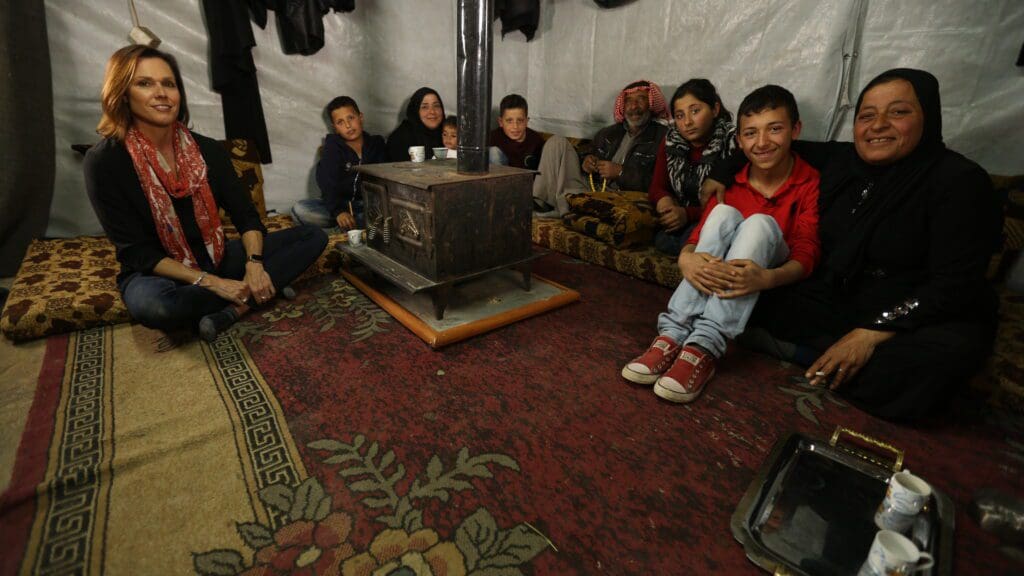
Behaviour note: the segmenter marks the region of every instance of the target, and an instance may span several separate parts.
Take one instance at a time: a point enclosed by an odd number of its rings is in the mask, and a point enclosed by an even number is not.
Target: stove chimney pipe
[[[459,0],[457,18],[457,58],[459,135],[457,169],[459,173],[476,174],[488,172],[488,153],[487,146],[491,101],[492,75],[491,0]]]

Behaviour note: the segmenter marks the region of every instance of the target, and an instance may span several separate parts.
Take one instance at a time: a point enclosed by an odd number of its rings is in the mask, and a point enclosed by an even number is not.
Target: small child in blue
[[[351,229],[364,227],[362,194],[359,187],[360,177],[351,167],[387,161],[384,137],[369,134],[363,130],[363,116],[354,100],[347,96],[338,96],[325,107],[335,133],[328,133],[324,139],[316,172],[316,180],[321,192],[321,199],[302,199],[292,207],[292,217],[300,224],[307,224],[325,228],[339,227],[343,232]]]

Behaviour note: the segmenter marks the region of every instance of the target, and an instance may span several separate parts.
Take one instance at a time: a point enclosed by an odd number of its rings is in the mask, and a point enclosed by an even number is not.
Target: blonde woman
[[[189,118],[185,93],[178,65],[171,55],[145,46],[128,46],[113,53],[108,63],[101,96],[103,116],[96,130],[104,139],[87,153],[84,166],[87,191],[104,231],[115,246],[121,267],[117,283],[132,318],[144,325],[162,330],[195,329],[210,342],[251,308],[265,305],[318,258],[326,244],[326,235],[318,228],[302,226],[268,235],[249,196],[237,178],[226,152],[218,142],[192,132],[187,126]],[[241,235],[241,240],[227,240],[218,214],[222,206]]]

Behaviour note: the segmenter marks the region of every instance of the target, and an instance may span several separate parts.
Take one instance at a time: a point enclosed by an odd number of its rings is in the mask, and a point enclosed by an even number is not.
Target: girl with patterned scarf
[[[648,191],[648,198],[658,214],[658,222],[661,227],[655,235],[655,245],[660,251],[677,256],[690,232],[700,219],[703,203],[700,194],[701,186],[716,159],[729,156],[736,147],[735,126],[717,91],[710,81],[696,77],[680,85],[673,95],[670,105],[674,121],[658,151],[653,180]]]
[[[145,326],[164,330],[195,329],[210,342],[252,307],[266,305],[278,292],[291,293],[287,285],[317,259],[326,244],[326,235],[319,228],[301,226],[268,235],[247,191],[241,184],[222,144],[188,130],[187,104],[179,68],[172,56],[146,46],[128,46],[115,52],[108,63],[101,98],[103,116],[96,130],[105,138],[87,152],[84,164],[87,192],[104,231],[115,246],[121,269],[117,282],[131,317]],[[224,207],[242,239],[226,239],[219,208]]]

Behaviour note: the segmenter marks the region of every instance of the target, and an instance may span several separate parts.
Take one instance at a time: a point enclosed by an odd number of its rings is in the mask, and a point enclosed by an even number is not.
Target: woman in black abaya
[[[996,324],[996,297],[985,279],[986,267],[1001,231],[1001,214],[988,176],[981,167],[943,145],[938,80],[926,71],[894,68],[873,79],[859,96],[854,123],[854,143],[804,143],[793,148],[821,171],[821,236],[824,259],[815,274],[805,282],[763,294],[751,322],[769,331],[775,338],[795,344],[795,360],[805,363],[811,384],[828,385],[865,410],[888,420],[910,420],[925,416],[945,403],[957,387],[965,385],[990,352]]]

